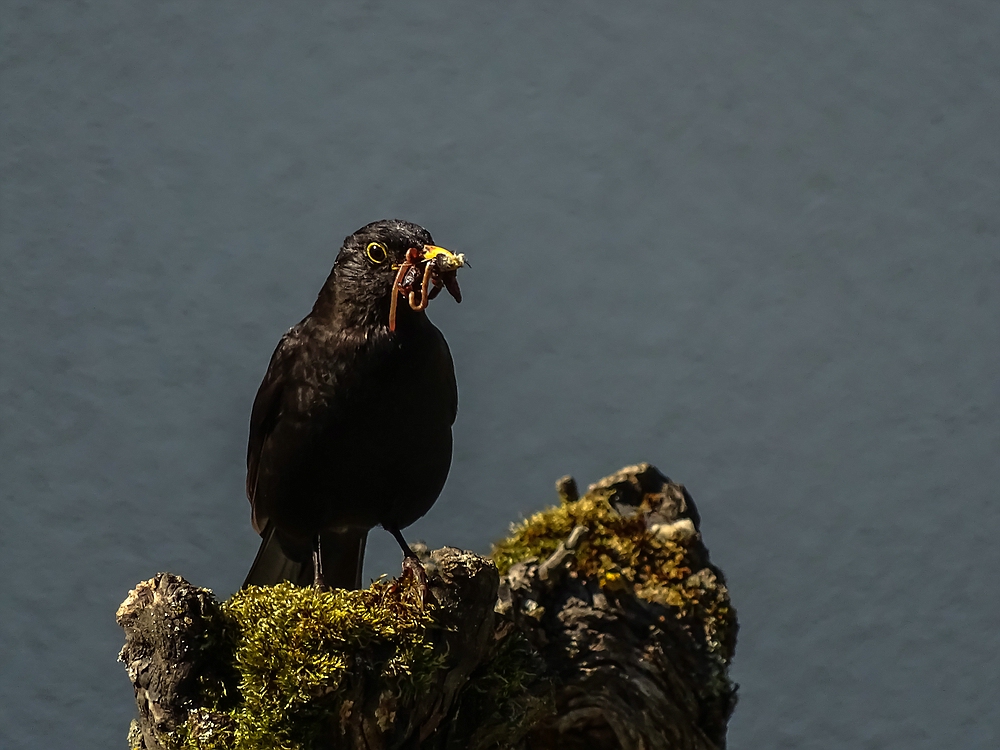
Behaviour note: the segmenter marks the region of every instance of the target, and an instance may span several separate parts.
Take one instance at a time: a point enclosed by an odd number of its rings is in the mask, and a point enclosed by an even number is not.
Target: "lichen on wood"
[[[284,585],[243,590],[224,602],[168,573],[139,585],[118,611],[118,621],[127,631],[122,656],[136,690],[139,718],[128,735],[135,750],[208,750],[356,748],[528,749],[569,748],[724,748],[726,723],[736,700],[727,672],[735,644],[736,622],[720,570],[711,565],[700,538],[698,514],[688,494],[649,465],[630,467],[591,486],[581,499],[570,477],[557,484],[562,503],[517,525],[489,559],[451,548],[431,551],[415,545],[429,574],[429,596],[424,604],[409,581],[379,580],[366,590],[323,592]]]
[[[534,731],[532,748],[671,748],[724,748],[727,722],[735,706],[736,690],[727,673],[735,648],[737,621],[721,571],[712,565],[700,535],[700,518],[690,494],[647,463],[628,467],[590,486],[585,496],[579,498],[574,483],[562,479],[557,486],[563,503],[534,515],[512,529],[511,536],[495,545],[493,555],[502,573],[500,611],[513,618],[545,661],[556,689],[556,714],[540,721]]]

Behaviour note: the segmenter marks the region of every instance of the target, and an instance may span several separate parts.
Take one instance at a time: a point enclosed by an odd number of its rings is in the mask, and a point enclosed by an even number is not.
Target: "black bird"
[[[466,259],[434,245],[430,234],[419,225],[399,220],[384,220],[367,225],[347,238],[310,314],[281,337],[251,408],[246,487],[254,528],[262,537],[261,546],[244,585],[270,585],[284,580],[303,586],[359,588],[367,533],[378,524],[393,534],[404,552],[404,561],[411,564],[417,560],[399,532],[429,511],[445,483],[452,456],[452,426],[457,412],[457,390],[451,353],[443,336],[423,311],[443,286],[461,302],[455,273]]]

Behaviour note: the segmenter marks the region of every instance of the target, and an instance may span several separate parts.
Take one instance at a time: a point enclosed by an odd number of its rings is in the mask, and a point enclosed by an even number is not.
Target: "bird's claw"
[[[427,598],[429,592],[428,577],[423,565],[417,557],[411,557],[407,556],[403,558],[402,573],[400,581],[410,580],[411,585],[415,587],[421,610],[426,606]]]

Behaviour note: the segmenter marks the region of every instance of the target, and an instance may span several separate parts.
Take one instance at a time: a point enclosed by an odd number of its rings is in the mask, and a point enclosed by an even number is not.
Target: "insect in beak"
[[[390,332],[395,330],[397,304],[399,295],[405,296],[411,309],[418,311],[426,309],[430,300],[437,296],[443,286],[457,302],[461,303],[461,293],[456,276],[457,269],[467,264],[464,254],[455,254],[441,247],[426,244],[422,248],[409,248],[404,261],[399,268],[393,285],[390,305],[389,324]]]

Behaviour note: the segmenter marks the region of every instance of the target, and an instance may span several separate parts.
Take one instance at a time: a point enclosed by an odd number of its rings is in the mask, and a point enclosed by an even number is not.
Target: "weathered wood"
[[[137,749],[282,747],[453,750],[504,748],[526,750],[642,748],[648,750],[722,750],[736,693],[726,671],[735,645],[735,620],[720,571],[710,563],[698,529],[700,518],[688,493],[649,465],[628,468],[590,487],[582,501],[572,480],[560,480],[563,514],[564,537],[544,541],[545,555],[519,560],[500,578],[493,560],[449,547],[423,554],[430,594],[423,610],[408,583],[376,582],[371,590],[343,596],[374,596],[379,607],[401,607],[432,657],[412,679],[372,667],[393,645],[393,637],[368,638],[356,652],[338,641],[336,654],[347,654],[347,664],[316,682],[315,697],[289,706],[291,729],[287,734],[250,733],[242,727],[240,678],[240,626],[232,612],[217,603],[211,593],[164,572],[134,589],[117,613],[127,639],[121,655],[134,686],[139,713],[128,740]],[[626,549],[645,544],[674,555],[680,567],[666,571],[678,588],[652,589],[646,572],[606,559],[608,528],[631,529]],[[575,504],[601,512],[568,528],[565,522],[583,512]],[[540,516],[523,527],[536,532],[550,521]]]
[[[546,560],[525,560],[514,565],[501,582],[499,611],[513,618],[519,630],[526,634],[546,663],[555,682],[556,712],[538,723],[531,734],[531,750],[607,750],[642,748],[649,750],[716,750],[725,747],[726,724],[735,706],[735,688],[728,682],[727,665],[735,644],[735,627],[720,654],[708,653],[701,643],[686,633],[669,607],[637,597],[632,587],[601,586],[599,582],[575,574],[573,551],[591,532],[578,525]],[[647,527],[661,537],[684,537],[698,570],[691,573],[713,587],[723,587],[721,571],[711,565],[697,529],[701,520],[690,496],[683,487],[672,483],[651,466],[629,467],[590,487],[588,493],[606,492],[610,504],[624,517],[642,516]],[[575,484],[563,480],[557,486],[566,503],[576,500]]]
[[[218,605],[210,590],[194,587],[179,577],[168,573],[162,573],[132,589],[116,614],[117,623],[125,630],[126,642],[119,656],[134,687],[139,716],[130,733],[130,744],[150,750],[167,750],[163,738],[188,720],[190,711],[194,710],[201,695],[199,679],[217,677],[208,673],[217,667],[220,655],[209,650],[222,640],[216,636],[219,629]]]

